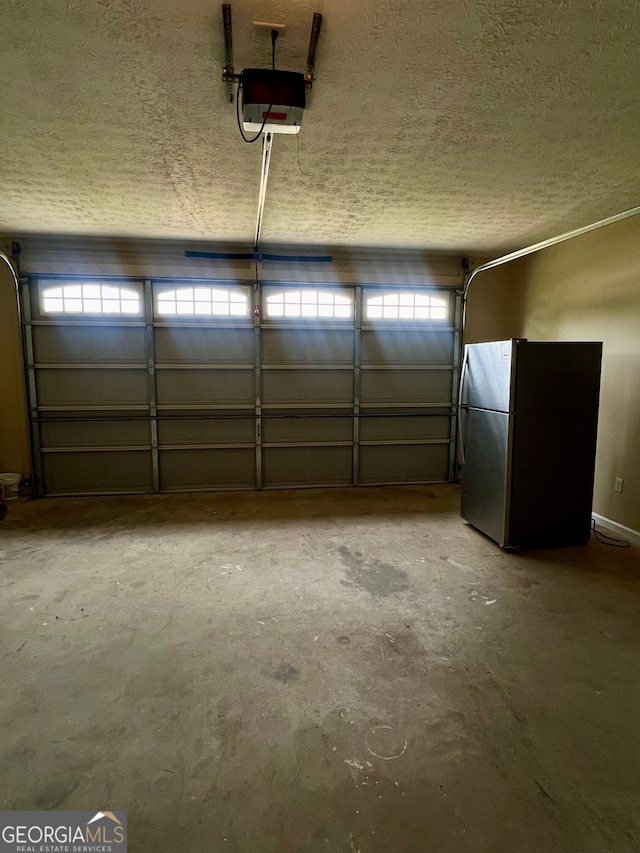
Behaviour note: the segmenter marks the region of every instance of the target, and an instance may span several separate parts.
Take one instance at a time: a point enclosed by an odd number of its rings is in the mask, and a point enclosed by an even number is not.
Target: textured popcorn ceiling
[[[278,67],[304,71],[312,12],[324,14],[312,101],[299,137],[275,138],[263,231],[263,242],[403,246],[490,252],[518,247],[640,204],[638,133],[640,126],[640,9],[637,0],[306,0],[285,2],[234,0],[234,67],[269,65],[269,42],[252,38],[252,19],[286,23],[287,37],[278,47]],[[0,230],[7,233],[50,232],[252,241],[257,200],[261,148],[241,142],[220,76],[224,59],[220,3],[203,0],[3,0],[0,63]]]

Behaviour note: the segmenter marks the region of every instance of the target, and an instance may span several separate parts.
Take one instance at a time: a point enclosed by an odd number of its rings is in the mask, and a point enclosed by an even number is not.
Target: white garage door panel
[[[283,486],[334,485],[350,485],[352,476],[352,447],[292,447],[284,448],[264,447],[263,452],[264,485],[268,487]]]
[[[86,421],[71,421],[65,422],[43,422],[40,426],[40,435],[43,448],[69,447],[101,447],[134,446],[149,447],[151,442],[150,421],[100,421],[96,420]]]
[[[351,405],[353,400],[353,372],[349,370],[324,370],[320,371],[287,369],[287,370],[267,370],[262,371],[262,401],[264,407],[283,405],[317,406],[329,404],[338,405]]]
[[[448,480],[449,458],[449,444],[435,444],[431,445],[398,445],[360,446],[360,481],[365,484],[428,482],[442,482]]]
[[[114,326],[106,328],[95,325],[89,327],[75,326],[35,326],[34,331],[34,355],[36,363],[46,364],[53,363],[64,363],[68,364],[81,363],[139,363],[146,367],[145,331],[142,327],[121,328]]]
[[[410,370],[392,369],[386,370],[373,369],[361,371],[361,401],[363,405],[399,405],[412,406],[428,404],[450,404],[452,389],[452,374],[450,370]]]
[[[255,488],[255,452],[251,449],[226,449],[160,450],[161,489],[165,491],[214,488]]]
[[[436,332],[425,329],[419,331],[365,328],[361,333],[362,343],[362,365],[389,364],[418,364],[449,365],[453,363],[454,345],[455,341],[453,331]]]
[[[450,416],[444,416],[440,417],[418,416],[377,417],[360,417],[360,440],[362,444],[368,441],[391,441],[400,439],[407,440],[430,440],[437,439],[448,441],[450,436]]]
[[[168,445],[199,445],[222,444],[246,444],[252,447],[255,441],[255,419],[252,417],[247,419],[235,418],[208,420],[160,420],[158,424],[158,436],[160,447]]]
[[[262,360],[264,365],[273,364],[303,364],[332,365],[339,364],[352,365],[354,356],[354,336],[353,329],[340,330],[330,329],[272,329],[267,326],[262,329]]]
[[[353,435],[353,424],[351,418],[314,417],[303,417],[299,418],[263,418],[262,432],[263,444],[286,442],[288,443],[346,441],[351,442]]]
[[[207,370],[195,368],[186,370],[164,369],[159,368],[156,372],[157,392],[157,405],[168,406],[219,406],[253,405],[255,400],[254,370],[230,369]]]
[[[157,364],[170,363],[215,364],[243,364],[253,367],[253,348],[254,334],[252,328],[213,328],[201,327],[157,326],[155,330],[155,359]]]
[[[50,494],[81,493],[89,494],[147,492],[152,490],[152,473],[151,456],[148,451],[133,451],[121,452],[117,451],[101,452],[81,452],[43,453],[43,474],[45,491]]]
[[[146,406],[148,397],[148,372],[143,369],[60,369],[53,368],[37,371],[37,385],[38,403],[42,406],[57,407],[74,406],[79,408],[86,406],[93,408],[100,406],[123,407],[135,405]]]

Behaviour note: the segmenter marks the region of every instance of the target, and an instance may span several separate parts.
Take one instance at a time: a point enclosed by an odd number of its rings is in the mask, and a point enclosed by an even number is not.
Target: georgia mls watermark
[[[127,853],[127,814],[123,811],[0,811],[0,853]]]

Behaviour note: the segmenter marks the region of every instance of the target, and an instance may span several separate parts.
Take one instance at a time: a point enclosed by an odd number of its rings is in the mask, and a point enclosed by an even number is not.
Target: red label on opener
[[[287,113],[277,112],[263,112],[262,117],[263,120],[270,120],[283,121],[287,119]]]

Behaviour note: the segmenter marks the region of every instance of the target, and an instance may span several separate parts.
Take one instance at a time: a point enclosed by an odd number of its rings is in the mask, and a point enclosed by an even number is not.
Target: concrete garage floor
[[[599,545],[508,556],[458,518],[456,486],[50,500],[14,505],[0,528],[0,685],[0,809],[127,809],[131,852],[140,853],[479,853],[593,853],[637,851],[640,845],[640,685],[640,552]]]

